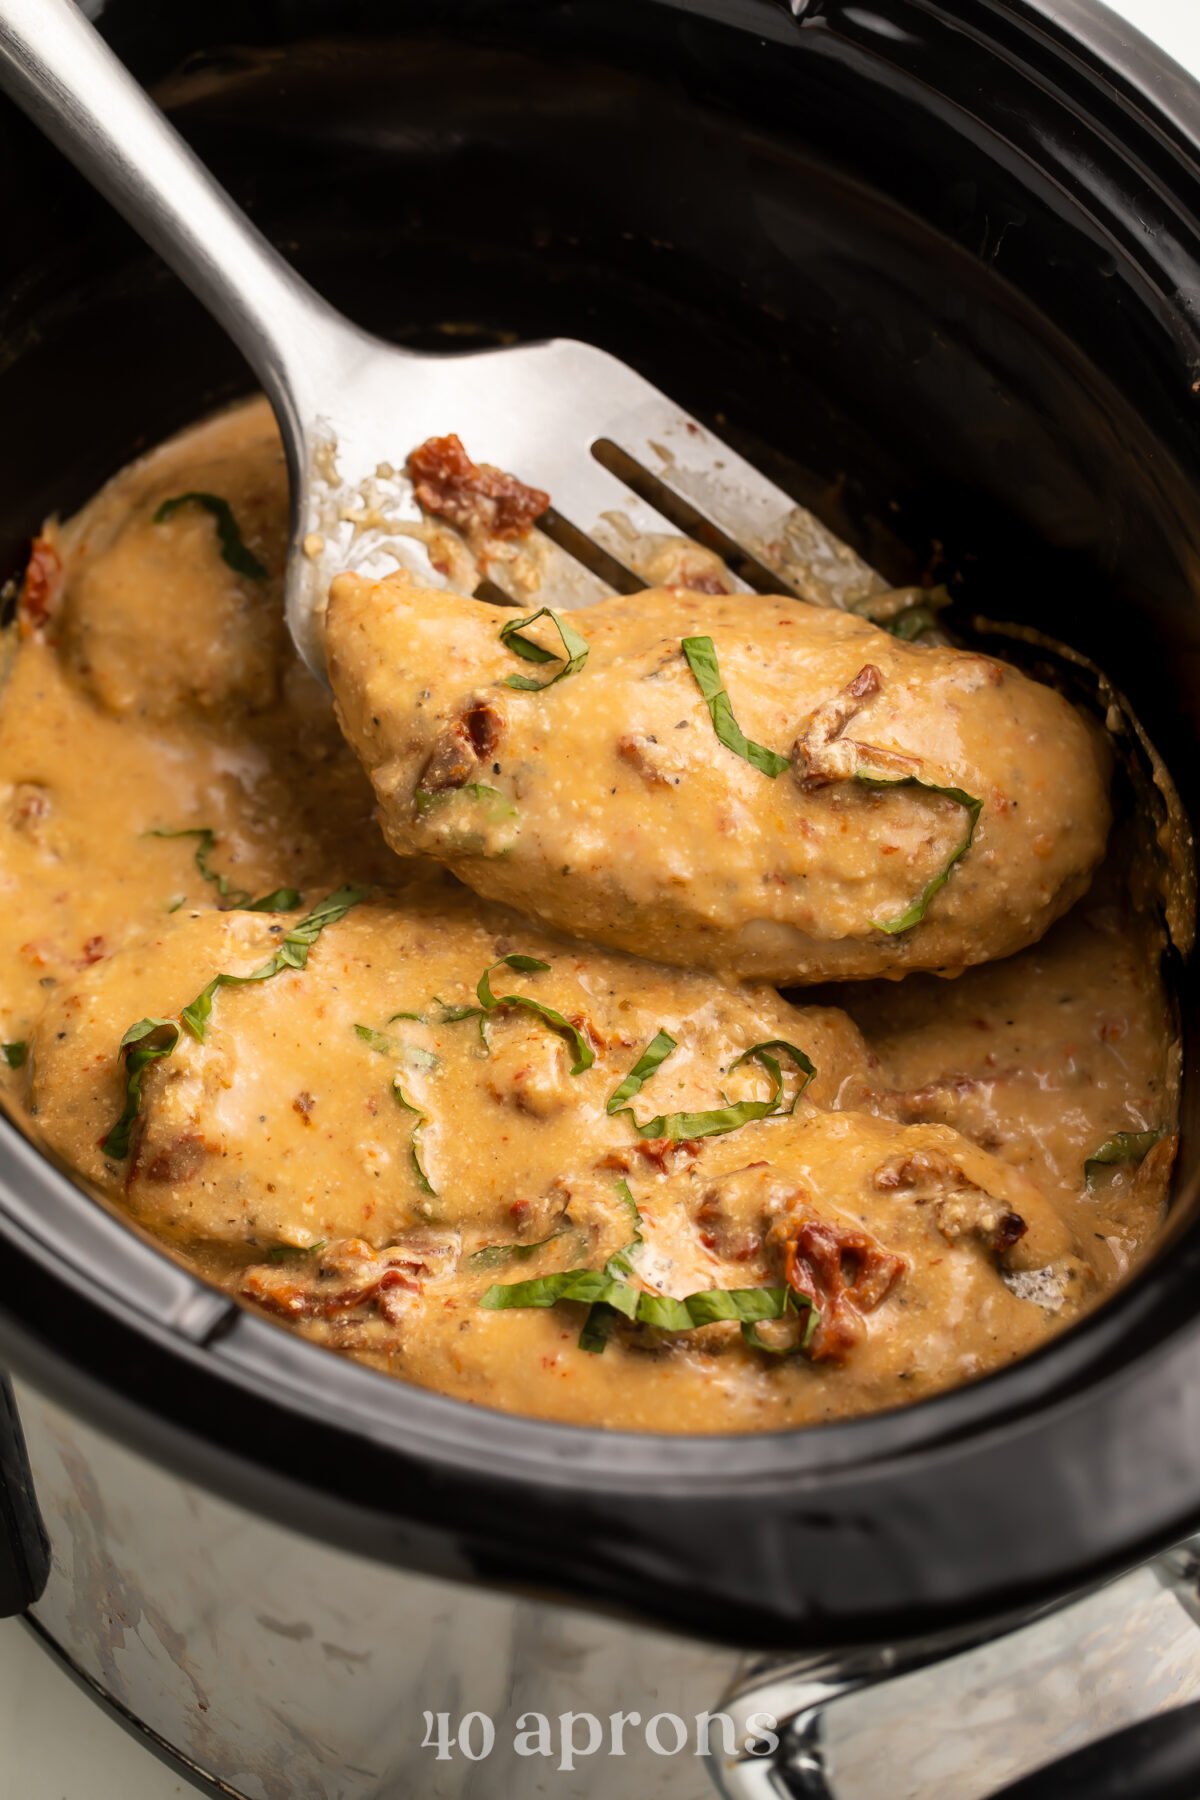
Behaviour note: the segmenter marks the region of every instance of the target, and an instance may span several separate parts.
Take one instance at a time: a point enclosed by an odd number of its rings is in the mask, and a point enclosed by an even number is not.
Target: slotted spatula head
[[[536,603],[563,609],[584,607],[615,591],[634,591],[647,585],[627,564],[631,540],[691,536],[722,555],[742,585],[842,608],[886,587],[882,579],[819,521],[629,366],[595,347],[568,339],[466,354],[416,355],[355,334],[357,355],[348,346],[336,392],[336,408],[303,420],[296,494],[296,521],[287,580],[288,619],[297,644],[313,669],[322,669],[321,622],[330,580],[343,568],[380,576],[401,564],[430,588],[450,585],[411,530],[423,517],[403,468],[409,452],[428,438],[457,434],[474,460],[492,464],[551,494],[551,510],[538,522],[541,580]]]

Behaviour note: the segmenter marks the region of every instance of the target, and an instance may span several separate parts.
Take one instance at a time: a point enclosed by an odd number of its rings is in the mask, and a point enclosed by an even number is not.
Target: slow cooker
[[[910,1410],[783,1435],[669,1438],[550,1425],[471,1408],[343,1361],[236,1307],[110,1215],[6,1123],[0,1133],[0,1597],[85,1684],[200,1786],[252,1800],[558,1795],[910,1797],[1193,1795],[1200,1790],[1200,1702],[1200,1607],[1200,1368],[1196,978],[1182,957],[1171,973],[1184,1029],[1183,1139],[1170,1228],[1157,1257],[1105,1307],[1027,1362]],[[1200,762],[1200,96],[1171,64],[1086,0],[215,0],[198,11],[115,0],[93,10],[112,44],[259,225],[336,305],[385,337],[430,347],[565,334],[630,359],[840,530],[898,584],[935,569],[972,609],[1072,644],[1117,678],[1197,814]],[[0,108],[0,566],[15,572],[43,515],[75,506],[131,455],[248,387],[247,370],[194,301],[10,106]]]

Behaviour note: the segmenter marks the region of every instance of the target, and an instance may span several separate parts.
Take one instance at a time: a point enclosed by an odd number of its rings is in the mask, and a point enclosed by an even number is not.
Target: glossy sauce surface
[[[1154,922],[1135,911],[1120,882],[1122,839],[1092,890],[1032,947],[947,981],[931,975],[789,993],[709,971],[692,955],[687,895],[712,845],[700,833],[668,914],[643,945],[676,967],[580,940],[593,924],[533,881],[562,820],[539,800],[537,757],[519,799],[540,860],[477,859],[511,874],[472,882],[543,915],[537,922],[385,847],[371,790],[323,692],[293,659],[281,623],[286,484],[275,430],[261,402],[206,424],[120,476],[76,521],[46,534],[8,644],[0,734],[0,1022],[18,1067],[4,1067],[5,1103],[33,1136],[171,1253],[286,1325],[406,1379],[479,1403],[581,1423],[670,1431],[765,1430],[899,1404],[992,1369],[1035,1347],[1097,1301],[1150,1247],[1161,1224],[1174,1143],[1174,1056]],[[1055,696],[1009,671],[970,686],[986,660],[940,651],[927,715],[915,698],[891,734],[940,720],[956,682],[997,710],[987,735],[1051,732],[1052,762],[1027,751],[1022,780],[1050,854],[1028,857],[1000,811],[912,937],[943,931],[909,958],[971,962],[1030,940],[1085,887],[1108,828],[1104,746]],[[865,625],[785,603],[670,592],[619,602],[585,631],[639,668],[656,641],[734,618],[752,646],[752,608],[790,607],[822,645],[821,696],[871,658],[891,680],[908,650]],[[583,1269],[601,1277],[613,1258],[636,1298],[769,1290],[786,1298],[782,1316],[756,1326],[589,1314],[583,1302],[495,1308],[488,1289]],[[922,796],[887,796],[887,837],[912,837],[903,878],[866,868],[859,819],[840,849],[844,880],[806,942],[869,945],[844,908],[901,903],[954,831]],[[627,871],[652,828],[644,777],[622,757],[628,807],[588,827],[598,866]],[[200,1037],[180,1017],[213,976],[261,973],[323,897],[349,883],[366,890],[268,977],[216,989]],[[439,596],[472,663],[455,696],[496,667],[495,612]],[[174,1046],[147,1063],[127,1146],[112,1147],[130,1070],[121,1036],[142,1019]],[[223,497],[262,576],[229,567],[212,510],[191,502],[155,523],[162,502],[186,492]],[[409,587],[393,598],[413,640],[387,672],[434,665],[435,618]],[[1117,1133],[1163,1132],[1148,1156],[1083,1173],[1087,1156]],[[673,665],[668,707],[686,708],[689,744],[712,726]],[[675,1043],[622,1104],[612,1096],[663,1032]],[[444,842],[396,824],[380,794],[391,840],[455,863]],[[738,700],[747,732],[775,742],[764,702]],[[614,730],[628,691],[598,683],[600,711]],[[404,769],[430,750],[418,707]],[[721,664],[748,697],[755,684],[723,647]],[[561,734],[584,732],[580,684]],[[579,1347],[588,1324],[608,1334],[603,1352]],[[553,695],[513,696],[530,716]],[[273,895],[283,912],[249,910],[246,902]],[[719,776],[735,800],[744,765]],[[976,768],[1003,750],[979,739]],[[876,957],[832,972],[879,972]]]

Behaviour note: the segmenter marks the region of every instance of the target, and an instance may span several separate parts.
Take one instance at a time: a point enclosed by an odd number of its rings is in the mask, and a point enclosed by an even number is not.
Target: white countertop
[[[0,1800],[185,1800],[194,1793],[108,1717],[60,1671],[19,1622],[0,1621]],[[1108,0],[1112,8],[1158,42],[1179,61],[1200,75],[1200,0]]]

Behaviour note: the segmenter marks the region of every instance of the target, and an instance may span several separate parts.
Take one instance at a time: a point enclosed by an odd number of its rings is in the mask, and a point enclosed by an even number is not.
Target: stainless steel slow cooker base
[[[736,1654],[532,1596],[513,1596],[389,1569],[314,1541],[202,1491],[120,1446],[20,1383],[16,1390],[34,1488],[54,1553],[48,1585],[29,1615],[43,1637],[75,1670],[212,1785],[243,1800],[526,1800],[547,1792],[571,1800],[700,1800],[714,1785],[731,1800],[836,1795],[836,1800],[985,1800],[1015,1778],[1135,1721],[1200,1697],[1200,1637],[1195,1566],[1186,1552],[1170,1553],[1079,1599],[976,1645],[921,1642],[788,1659]],[[757,1738],[767,1713],[779,1724],[775,1754],[724,1757],[720,1722],[711,1729],[712,1757],[695,1756],[696,1720],[706,1712],[730,1717],[735,1742]],[[455,1738],[468,1714],[482,1714],[496,1730],[493,1749],[476,1761],[456,1745],[439,1761],[436,1712],[445,1711]],[[648,1749],[644,1727],[655,1715],[672,1715],[687,1725],[687,1747],[664,1755]],[[552,1755],[519,1756],[513,1747],[520,1719],[537,1712],[551,1722]],[[589,1715],[604,1724],[604,1746],[563,1769],[564,1743],[587,1744]],[[624,1732],[624,1755],[612,1755],[611,1714],[641,1713]],[[669,1753],[678,1730],[664,1719],[655,1738]],[[482,1749],[483,1725],[466,1726],[467,1749]]]

